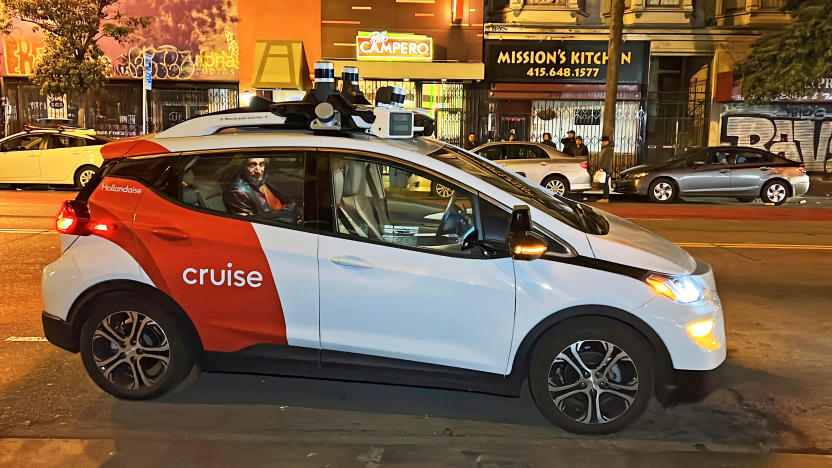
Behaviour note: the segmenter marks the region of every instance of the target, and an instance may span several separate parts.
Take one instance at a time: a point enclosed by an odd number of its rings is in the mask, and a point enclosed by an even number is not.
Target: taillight
[[[86,203],[75,200],[65,200],[62,204],[56,219],[56,230],[60,233],[74,235],[83,235],[88,234],[87,230],[87,226],[89,222],[89,212],[87,208]]]
[[[806,168],[804,164],[801,164],[798,168],[798,170],[802,172],[802,173],[806,173]]]
[[[106,235],[114,231],[115,225],[110,222],[98,220],[94,222],[90,220],[90,215],[87,203],[76,200],[65,200],[62,204],[56,218],[56,229],[59,233],[73,235],[88,235],[93,234],[102,235]]]
[[[581,168],[586,169],[587,169],[588,165],[588,163],[584,161],[579,164]]]

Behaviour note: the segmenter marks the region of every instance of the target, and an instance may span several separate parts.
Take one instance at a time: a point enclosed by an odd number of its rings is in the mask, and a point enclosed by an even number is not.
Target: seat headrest
[[[366,163],[354,161],[347,161],[343,184],[342,195],[344,197],[349,197],[357,195],[365,191],[366,189]]]

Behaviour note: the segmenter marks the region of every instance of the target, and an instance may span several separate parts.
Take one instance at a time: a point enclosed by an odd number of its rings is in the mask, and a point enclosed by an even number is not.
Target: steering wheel
[[[455,207],[456,195],[456,191],[454,191],[451,196],[441,218],[436,234],[437,238],[447,233],[445,229],[445,226],[448,222],[453,212]]]

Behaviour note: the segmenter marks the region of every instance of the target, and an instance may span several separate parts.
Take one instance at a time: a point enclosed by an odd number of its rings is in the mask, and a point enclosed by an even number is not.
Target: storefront
[[[179,6],[163,15],[140,0],[122,0],[119,5],[136,16],[147,15],[155,18],[149,27],[132,34],[129,43],[122,44],[112,40],[101,40],[100,45],[108,62],[107,73],[109,78],[104,87],[84,95],[42,96],[36,86],[28,80],[44,52],[43,35],[24,22],[16,24],[10,34],[0,37],[0,77],[4,102],[3,123],[0,133],[8,134],[20,131],[24,124],[39,124],[47,119],[95,129],[98,133],[113,137],[133,136],[142,132],[142,94],[143,62],[145,54],[151,55],[152,90],[148,92],[147,124],[150,132],[163,130],[192,116],[238,106],[239,47],[236,37],[236,1],[208,0],[186,8]],[[196,32],[182,33],[181,24],[193,21]],[[210,21],[204,16],[210,11]]]
[[[555,141],[565,136],[569,130],[573,130],[584,139],[591,153],[600,151],[605,89],[604,85],[608,60],[607,41],[566,41],[488,40],[485,46],[488,118],[486,126],[489,140],[506,140],[512,132],[518,140],[541,141],[544,133],[550,133]],[[624,163],[630,165],[643,155],[646,123],[645,103],[650,43],[642,41],[629,41],[624,44],[619,72],[618,101],[616,112],[615,148]]]
[[[436,137],[460,145],[468,131],[478,132],[475,109],[470,109],[471,91],[475,92],[485,73],[482,58],[483,15],[481,2],[469,2],[446,0],[419,3],[407,2],[375,3],[371,6],[356,8],[345,2],[334,0],[322,0],[322,57],[335,63],[336,76],[340,76],[343,67],[357,67],[360,75],[359,86],[369,100],[373,102],[377,88],[385,86],[399,86],[407,90],[405,107],[419,107],[427,110],[436,120]]]

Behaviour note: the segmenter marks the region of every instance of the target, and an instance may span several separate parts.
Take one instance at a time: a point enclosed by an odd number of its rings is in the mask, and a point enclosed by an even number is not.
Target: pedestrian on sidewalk
[[[613,146],[608,136],[601,136],[601,143],[602,148],[598,160],[598,169],[603,170],[605,173],[603,184],[603,197],[597,202],[602,203],[609,203],[609,199],[611,179],[613,168],[614,157]]]
[[[572,154],[573,148],[575,144],[575,131],[570,129],[567,133],[567,137],[560,140],[563,145],[562,153],[563,152],[567,154]]]
[[[478,146],[476,139],[476,137],[474,133],[469,133],[467,139],[464,144],[464,149],[468,150],[472,150]]]
[[[543,144],[557,150],[557,146],[556,145],[553,141],[550,133],[548,132],[544,132],[542,140],[542,144]]]
[[[571,155],[577,157],[589,157],[589,152],[587,146],[583,142],[582,136],[577,136],[575,140],[575,144],[574,149]]]

